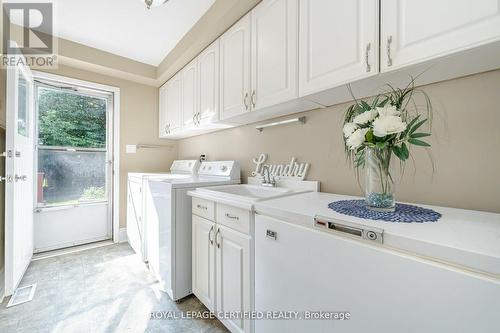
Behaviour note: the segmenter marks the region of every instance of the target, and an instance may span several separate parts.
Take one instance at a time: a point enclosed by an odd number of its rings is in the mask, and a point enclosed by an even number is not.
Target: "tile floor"
[[[194,320],[182,319],[150,319],[152,311],[173,311],[177,314],[187,311],[206,311],[205,307],[193,296],[188,297],[179,303],[175,303],[164,293],[158,290],[155,280],[140,261],[128,244],[116,244],[36,261],[31,263],[22,281],[21,286],[37,282],[37,288],[34,299],[30,302],[6,309],[8,298],[0,305],[0,332],[62,332],[66,333],[85,332],[228,332],[217,319]]]

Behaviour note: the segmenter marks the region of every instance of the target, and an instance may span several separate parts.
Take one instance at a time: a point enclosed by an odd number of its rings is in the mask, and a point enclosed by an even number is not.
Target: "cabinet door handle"
[[[253,106],[254,109],[256,105],[256,91],[254,90],[253,89],[251,97],[251,101]]]
[[[369,56],[371,48],[371,43],[368,43],[366,47],[365,54],[366,72],[370,72],[371,70],[371,66],[369,62]]]
[[[212,238],[212,233],[214,229],[214,226],[212,225],[208,234],[208,238],[212,246],[214,243],[214,242]]]
[[[386,49],[387,55],[387,65],[388,67],[392,66],[393,62],[392,63],[391,50],[391,45],[393,40],[392,35],[387,38],[387,45]]]
[[[245,110],[248,110],[249,109],[248,100],[247,102],[248,98],[248,93],[245,93],[243,99],[244,107],[245,105]]]
[[[239,217],[235,215],[232,215],[228,213],[226,213],[225,216],[230,219],[239,220]]]
[[[205,206],[198,204],[196,207],[199,209],[207,210],[208,208],[209,207]]]
[[[195,114],[193,114],[192,119],[193,125],[195,125],[196,127]]]
[[[201,123],[201,112],[198,112],[197,115],[197,121],[198,127]]]
[[[221,245],[219,241],[220,229],[221,228],[218,228],[215,236],[215,240],[217,245],[217,248],[220,248],[220,244]]]

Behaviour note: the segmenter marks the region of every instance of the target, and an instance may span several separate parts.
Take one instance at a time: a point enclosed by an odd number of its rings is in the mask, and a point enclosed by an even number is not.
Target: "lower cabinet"
[[[211,311],[215,311],[215,244],[214,240],[215,232],[215,222],[210,221],[194,215],[192,217],[192,288],[193,292],[204,305]]]
[[[225,227],[217,225],[216,242],[216,286],[217,292],[216,303],[217,311],[226,314],[236,313],[241,314],[251,312],[250,293],[250,247],[251,237]],[[221,321],[233,332],[250,332],[250,322],[248,319],[238,318],[225,319],[221,317]]]
[[[210,310],[216,312],[219,318],[231,332],[251,332],[251,321],[237,315],[251,312],[251,296],[251,236],[240,232],[193,214],[192,223],[192,288],[193,292],[204,305]]]

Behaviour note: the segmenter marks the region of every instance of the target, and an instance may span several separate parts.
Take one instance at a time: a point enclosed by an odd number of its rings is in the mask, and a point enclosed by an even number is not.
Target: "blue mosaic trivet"
[[[433,210],[412,205],[396,203],[396,207],[394,212],[380,212],[371,210],[365,207],[365,200],[342,200],[330,203],[328,207],[336,212],[347,215],[362,218],[376,220],[381,220],[391,222],[403,222],[407,223],[416,222],[420,223],[425,222],[436,222],[441,216],[441,214]]]

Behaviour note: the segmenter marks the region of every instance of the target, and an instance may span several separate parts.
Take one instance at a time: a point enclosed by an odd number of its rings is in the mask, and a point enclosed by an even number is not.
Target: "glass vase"
[[[395,211],[395,207],[394,182],[392,176],[392,172],[391,159],[392,153],[391,149],[387,148],[382,149],[373,147],[365,147],[365,199],[366,207],[373,210],[387,212],[391,212]]]

